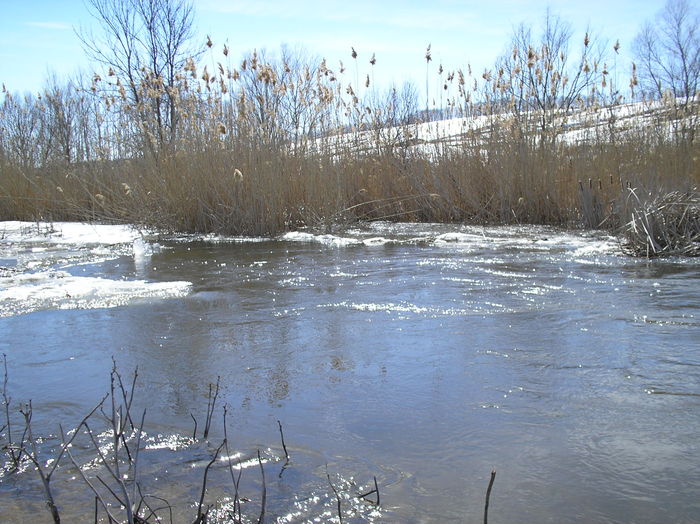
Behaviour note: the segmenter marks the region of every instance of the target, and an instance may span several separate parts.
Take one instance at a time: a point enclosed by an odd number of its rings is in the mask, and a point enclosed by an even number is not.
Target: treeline
[[[634,45],[639,61],[630,72],[616,70],[619,43],[606,44],[588,33],[578,42],[566,22],[548,12],[539,31],[521,25],[492,69],[478,74],[469,68],[449,70],[432,61],[430,46],[425,52],[426,86],[439,86],[423,98],[412,84],[381,90],[372,85],[374,56],[367,61],[368,71],[359,76],[361,57],[351,48],[347,62],[334,64],[299,49],[282,48],[278,53],[254,52],[235,62],[226,46],[219,50],[209,37],[200,50],[194,43],[192,6],[186,0],[88,0],[103,32],[81,35],[86,51],[101,67],[99,74],[64,82],[52,77],[41,94],[20,96],[4,91],[0,114],[0,219],[125,221],[173,230],[238,234],[274,234],[297,227],[331,228],[359,220],[380,219],[506,223],[518,222],[615,227],[626,219],[629,187],[638,189],[635,194],[688,189],[700,181],[697,131],[699,119],[697,91],[700,72],[698,10],[684,0],[670,1],[652,25],[643,27]],[[429,120],[465,117],[459,129],[436,123]]]

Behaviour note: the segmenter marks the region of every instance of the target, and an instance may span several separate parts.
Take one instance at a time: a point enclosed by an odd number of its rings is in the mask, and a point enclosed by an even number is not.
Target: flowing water
[[[700,263],[690,260],[639,261],[621,255],[614,239],[598,233],[575,233],[545,228],[482,228],[450,225],[373,223],[335,236],[292,233],[277,239],[119,237],[114,231],[106,239],[57,242],[55,231],[0,235],[0,353],[6,353],[12,406],[32,398],[34,432],[48,435],[46,457],[55,447],[59,424],[74,426],[108,390],[113,357],[125,378],[138,366],[137,411],[147,406],[146,425],[151,450],[144,452],[141,473],[150,490],[174,504],[175,522],[185,522],[198,498],[204,468],[223,437],[222,405],[228,405],[228,438],[246,465],[241,488],[249,520],[256,520],[261,494],[257,449],[265,460],[268,520],[289,522],[323,520],[337,516],[336,488],[345,520],[385,522],[482,522],[485,492],[492,468],[497,470],[488,513],[492,522],[696,522],[700,520]],[[0,473],[1,522],[50,522],[36,475],[29,466],[23,473]],[[92,500],[68,463],[56,472],[57,499],[63,514],[92,519]],[[193,414],[203,426],[209,385],[221,377],[221,388],[209,442],[192,440]],[[226,466],[217,462],[211,473],[209,502],[222,504],[232,494]],[[378,508],[355,497],[372,489],[375,476],[382,500]],[[281,421],[291,460],[285,465],[277,420]]]

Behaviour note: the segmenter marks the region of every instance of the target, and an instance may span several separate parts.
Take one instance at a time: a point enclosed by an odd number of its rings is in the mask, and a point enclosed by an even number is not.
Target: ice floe
[[[76,274],[75,267],[87,264],[99,265],[122,256],[132,256],[137,275],[141,277],[145,274],[152,255],[160,250],[160,245],[153,241],[152,235],[142,232],[131,226],[71,223],[0,222],[0,317],[4,317],[50,309],[87,309],[115,307],[130,304],[136,301],[182,297],[191,291],[191,283],[182,281],[166,282],[155,282],[144,279],[108,278],[97,270],[84,275]]]

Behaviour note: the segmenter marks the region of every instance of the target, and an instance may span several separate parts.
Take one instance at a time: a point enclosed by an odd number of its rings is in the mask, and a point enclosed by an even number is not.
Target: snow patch
[[[182,281],[168,282],[152,282],[143,278],[150,266],[152,255],[162,250],[160,245],[149,241],[149,236],[131,226],[76,223],[37,223],[13,221],[0,223],[0,317],[4,317],[50,309],[86,309],[122,306],[139,300],[173,298],[188,295],[191,289],[191,283]],[[99,264],[125,256],[133,256],[137,280],[105,278],[100,272]],[[91,263],[98,268],[83,276],[75,276],[68,270]]]
[[[132,226],[128,225],[110,225],[62,222],[48,223],[41,223],[13,221],[0,222],[0,239],[5,242],[68,244],[82,245],[87,244],[95,245],[100,244],[105,245],[128,244],[140,237],[141,233]]]
[[[63,271],[48,271],[14,275],[0,279],[0,317],[4,317],[27,313],[34,311],[52,309],[91,309],[116,307],[130,304],[142,299],[160,299],[186,296],[191,291],[191,283],[182,281],[168,282],[148,282],[144,280],[114,280],[97,277],[77,277]]]
[[[290,232],[285,234],[281,238],[280,240],[294,242],[317,243],[329,246],[338,247],[343,247],[353,245],[358,245],[362,243],[359,239],[345,237],[341,237],[329,234],[317,235],[306,232]]]

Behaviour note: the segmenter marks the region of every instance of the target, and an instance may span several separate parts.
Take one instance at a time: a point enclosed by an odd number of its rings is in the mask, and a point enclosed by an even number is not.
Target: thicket
[[[246,235],[271,235],[302,227],[330,229],[363,219],[488,223],[527,223],[616,228],[630,224],[638,207],[670,192],[694,192],[700,179],[700,152],[696,135],[700,114],[697,92],[700,63],[697,9],[682,0],[669,2],[655,24],[644,27],[634,44],[638,56],[646,59],[629,71],[617,71],[618,42],[607,44],[588,33],[578,41],[567,23],[548,12],[538,33],[524,25],[515,30],[506,51],[490,70],[475,74],[470,68],[449,70],[433,62],[430,46],[425,53],[426,105],[412,84],[381,90],[370,81],[377,57],[361,57],[351,48],[347,63],[334,64],[298,49],[283,48],[276,54],[256,50],[235,63],[226,46],[219,51],[209,37],[200,51],[192,47],[192,6],[183,0],[113,2],[92,0],[88,3],[105,30],[102,36],[82,35],[87,51],[101,66],[101,73],[63,83],[53,78],[40,94],[20,96],[5,91],[0,111],[0,219],[45,220],[96,220],[134,223],[168,230]],[[360,75],[362,61],[371,72]],[[660,55],[659,43],[670,55]]]

